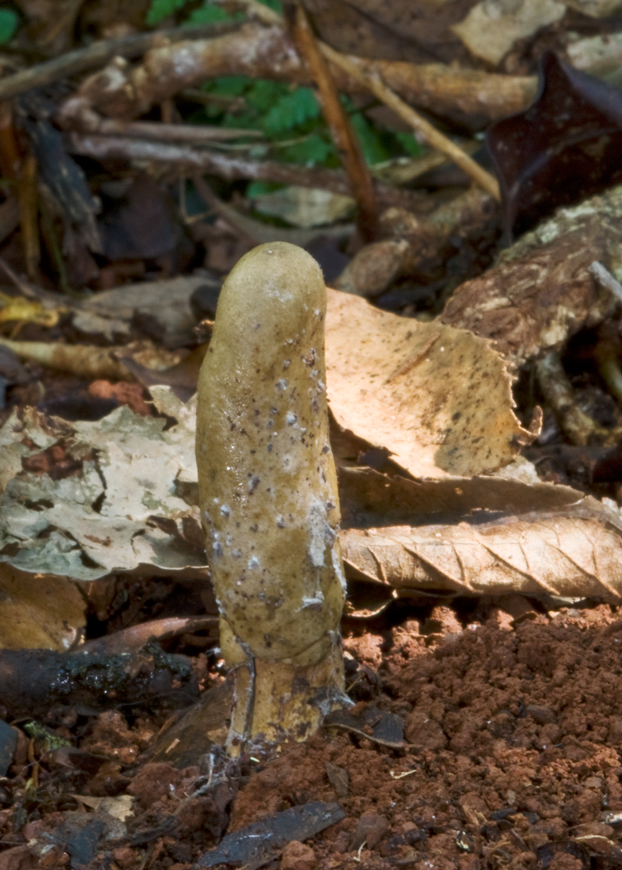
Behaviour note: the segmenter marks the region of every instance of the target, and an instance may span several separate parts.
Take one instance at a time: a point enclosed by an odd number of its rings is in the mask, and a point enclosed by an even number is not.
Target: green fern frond
[[[197,25],[217,23],[227,21],[233,21],[241,17],[239,14],[233,15],[228,15],[222,8],[206,1],[203,6],[192,11],[188,17],[183,23],[186,25]]]
[[[280,155],[282,159],[288,162],[303,164],[307,166],[320,165],[325,165],[331,159],[336,157],[335,149],[332,141],[328,141],[320,135],[314,133],[298,141],[279,150]]]
[[[151,4],[146,17],[146,23],[150,25],[156,24],[163,19],[184,6],[188,0],[152,0]]]
[[[282,96],[272,107],[262,119],[262,126],[267,136],[275,136],[288,131],[308,121],[316,119],[320,114],[320,108],[313,89],[301,87]]]
[[[379,135],[366,119],[361,112],[357,112],[351,116],[351,123],[360,145],[365,161],[369,166],[389,159],[391,155],[383,143]]]

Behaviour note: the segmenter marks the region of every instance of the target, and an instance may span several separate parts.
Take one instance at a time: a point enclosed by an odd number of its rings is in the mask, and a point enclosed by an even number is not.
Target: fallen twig
[[[91,110],[76,119],[83,132],[94,133],[107,136],[121,136],[159,142],[173,142],[193,144],[197,145],[217,141],[223,141],[245,137],[261,138],[263,135],[260,130],[252,129],[228,128],[220,126],[200,125],[137,121],[131,122],[101,117]]]
[[[363,239],[367,242],[373,241],[376,234],[378,219],[373,180],[365,161],[360,145],[339,97],[331,72],[321,50],[321,45],[315,38],[303,6],[298,2],[296,6],[292,31],[297,49],[311,73],[316,83],[320,105],[351,185],[352,194],[356,200],[359,210],[357,223]]]
[[[324,55],[359,82],[373,92],[376,97],[395,112],[414,129],[416,133],[427,144],[444,154],[464,171],[479,185],[500,202],[501,196],[498,182],[493,176],[480,166],[467,154],[407,104],[384,83],[380,76],[368,76],[360,68],[356,61],[337,52],[326,44],[320,44]]]
[[[361,248],[332,286],[345,292],[366,297],[377,296],[398,277],[425,269],[431,275],[449,255],[452,245],[451,239],[464,238],[481,229],[494,214],[497,207],[489,193],[475,187],[461,194],[450,202],[439,206],[432,214],[418,217],[387,213],[381,218],[381,231],[387,238]]]
[[[254,161],[242,156],[232,156],[205,150],[201,151],[186,147],[119,137],[108,137],[71,132],[68,136],[68,147],[71,152],[99,160],[114,159],[145,161],[169,165],[192,175],[199,173],[214,173],[228,180],[240,179],[265,180],[314,188],[321,188],[345,195],[351,195],[351,190],[347,177],[343,171],[296,166],[267,161]],[[425,211],[424,198],[418,193],[399,189],[376,183],[376,192],[379,203],[385,206],[398,205],[417,211]]]
[[[130,58],[139,56],[164,39],[174,41],[215,36],[228,33],[239,28],[239,22],[223,22],[192,27],[182,27],[137,34],[97,42],[83,48],[76,49],[60,56],[0,79],[0,100],[7,100],[35,87],[40,87],[109,62],[114,57]]]
[[[582,446],[595,439],[610,445],[618,443],[622,434],[618,428],[607,429],[601,426],[576,403],[573,387],[563,368],[558,352],[552,351],[536,363],[536,372],[541,390],[555,412],[563,429],[574,444]]]
[[[74,99],[83,100],[92,107],[110,116],[131,118],[148,111],[151,106],[188,88],[197,87],[207,79],[221,76],[244,75],[302,84],[311,83],[310,74],[301,62],[282,25],[267,27],[257,23],[245,23],[237,32],[210,39],[189,39],[176,45],[156,45],[146,54],[143,63],[134,68],[113,61],[108,67],[88,77],[60,109],[60,115]],[[492,121],[525,109],[536,92],[536,77],[509,76],[468,69],[455,69],[439,64],[417,65],[413,63],[359,58],[356,62],[367,76],[379,75],[384,83],[407,102],[465,124],[474,129],[483,128]],[[366,94],[366,89],[337,66],[331,69],[338,90],[353,94]]]

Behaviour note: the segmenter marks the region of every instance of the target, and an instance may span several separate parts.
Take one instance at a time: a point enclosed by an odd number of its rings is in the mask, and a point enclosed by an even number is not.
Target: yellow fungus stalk
[[[303,250],[291,244],[277,242],[256,247],[239,261],[224,284],[219,301],[212,339],[200,373],[196,447],[201,511],[212,578],[220,609],[221,645],[225,659],[235,671],[236,695],[228,746],[233,755],[245,744],[307,738],[319,725],[324,715],[343,699],[343,670],[339,626],[346,589],[337,534],[340,518],[335,467],[329,441],[324,358],[325,286],[318,264]]]

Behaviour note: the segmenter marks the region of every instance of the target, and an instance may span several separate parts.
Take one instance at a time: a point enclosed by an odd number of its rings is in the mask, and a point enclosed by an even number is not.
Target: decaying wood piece
[[[0,650],[0,694],[4,707],[9,710],[12,717],[31,717],[44,716],[54,704],[79,705],[93,709],[114,709],[124,704],[150,703],[164,696],[172,708],[184,708],[198,699],[197,678],[187,657],[162,653],[159,647],[145,650],[120,654],[95,654],[58,652],[53,650],[35,649]]]
[[[516,366],[554,350],[559,351],[567,340],[582,328],[596,326],[609,316],[619,302],[617,295],[594,279],[588,268],[598,259],[618,281],[622,276],[622,186],[617,186],[574,207],[561,209],[502,253],[497,264],[480,277],[462,284],[448,302],[441,318],[442,322],[472,331],[476,335],[493,339],[501,353]]]
[[[230,273],[221,291],[211,343],[201,370],[198,392],[196,452],[201,515],[214,587],[220,611],[221,648],[228,664],[235,669],[236,694],[228,745],[231,755],[253,742],[277,743],[285,739],[303,740],[317,729],[323,718],[336,704],[343,703],[344,681],[339,624],[346,590],[337,535],[340,516],[335,467],[329,441],[324,362],[325,285],[318,264],[301,248],[278,242],[259,246],[244,256]]]
[[[399,207],[390,208],[381,217],[381,232],[386,238],[362,248],[354,257],[340,276],[333,283],[334,287],[345,292],[365,297],[372,297],[382,293],[396,278],[415,273],[432,273],[439,268],[449,255],[457,239],[463,239],[475,233],[492,220],[497,212],[497,205],[490,194],[478,188],[473,188],[446,204],[438,207],[430,216],[418,217]]]
[[[310,84],[310,75],[301,62],[283,27],[248,23],[236,32],[212,39],[166,44],[150,50],[145,56],[143,63],[133,68],[123,58],[116,58],[103,70],[87,78],[76,92],[60,107],[60,115],[76,115],[79,102],[112,117],[131,118],[147,112],[153,104],[168,98],[185,88],[197,86],[206,79],[230,75],[245,75],[303,84]],[[456,69],[437,64],[419,66],[405,62],[356,59],[366,76],[380,75],[387,86],[408,102],[475,127],[482,127],[494,120],[524,109],[535,95],[536,77],[516,77],[486,73],[478,70]],[[364,95],[367,90],[341,70],[333,66],[332,71],[338,90]]]
[[[105,64],[117,57],[124,58],[135,58],[166,38],[171,42],[196,38],[205,38],[229,32],[238,28],[238,22],[221,22],[205,25],[185,26],[177,28],[139,33],[98,41],[4,77],[0,81],[0,100],[8,100],[28,90],[51,84],[65,78]]]
[[[551,595],[575,598],[597,596],[612,601],[622,598],[622,524],[619,514],[588,496],[577,505],[558,512],[539,512],[481,524],[434,525],[417,527],[403,526],[360,530],[350,529],[340,533],[345,565],[354,577],[388,585],[396,589],[399,596],[414,595],[416,590],[447,591],[470,595],[500,595],[516,592],[529,595]]]

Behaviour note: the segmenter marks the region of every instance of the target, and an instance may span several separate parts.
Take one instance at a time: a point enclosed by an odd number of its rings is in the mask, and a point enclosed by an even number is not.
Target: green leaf
[[[415,138],[413,134],[404,132],[395,132],[395,137],[400,143],[405,152],[410,156],[415,157],[420,157],[425,153],[425,149]]]
[[[285,96],[289,94],[290,90],[288,85],[270,80],[257,80],[249,90],[246,96],[246,101],[255,109],[262,114],[267,112]]]
[[[272,107],[264,117],[262,123],[263,128],[267,135],[274,136],[292,129],[310,120],[316,119],[320,114],[320,108],[313,89],[301,87],[281,97]]]
[[[284,187],[284,185],[279,183],[267,181],[254,181],[249,183],[246,189],[246,197],[251,200],[253,200]]]
[[[15,11],[11,9],[3,7],[0,7],[0,44],[6,43],[10,41],[14,35],[19,24],[19,17]]]
[[[206,82],[203,88],[211,93],[222,96],[240,96],[245,92],[252,80],[247,76],[239,75],[241,76],[234,76],[220,77],[214,81]]]
[[[383,143],[379,135],[360,112],[351,116],[351,122],[360,144],[363,155],[367,164],[372,165],[389,159],[391,155]]]
[[[241,15],[229,15],[221,8],[213,4],[205,3],[204,6],[192,11],[184,23],[184,25],[195,25],[216,23],[226,21],[233,21],[241,17]]]
[[[283,148],[280,152],[282,159],[286,160],[290,162],[295,162],[310,166],[317,164],[324,164],[328,158],[334,156],[334,147],[332,143],[327,141],[318,134],[312,134],[297,142]]]
[[[150,25],[157,23],[185,5],[188,0],[152,0],[151,4],[146,17],[146,23]]]
[[[262,4],[267,6],[267,7],[282,15],[283,11],[282,3],[277,0],[259,0]]]

